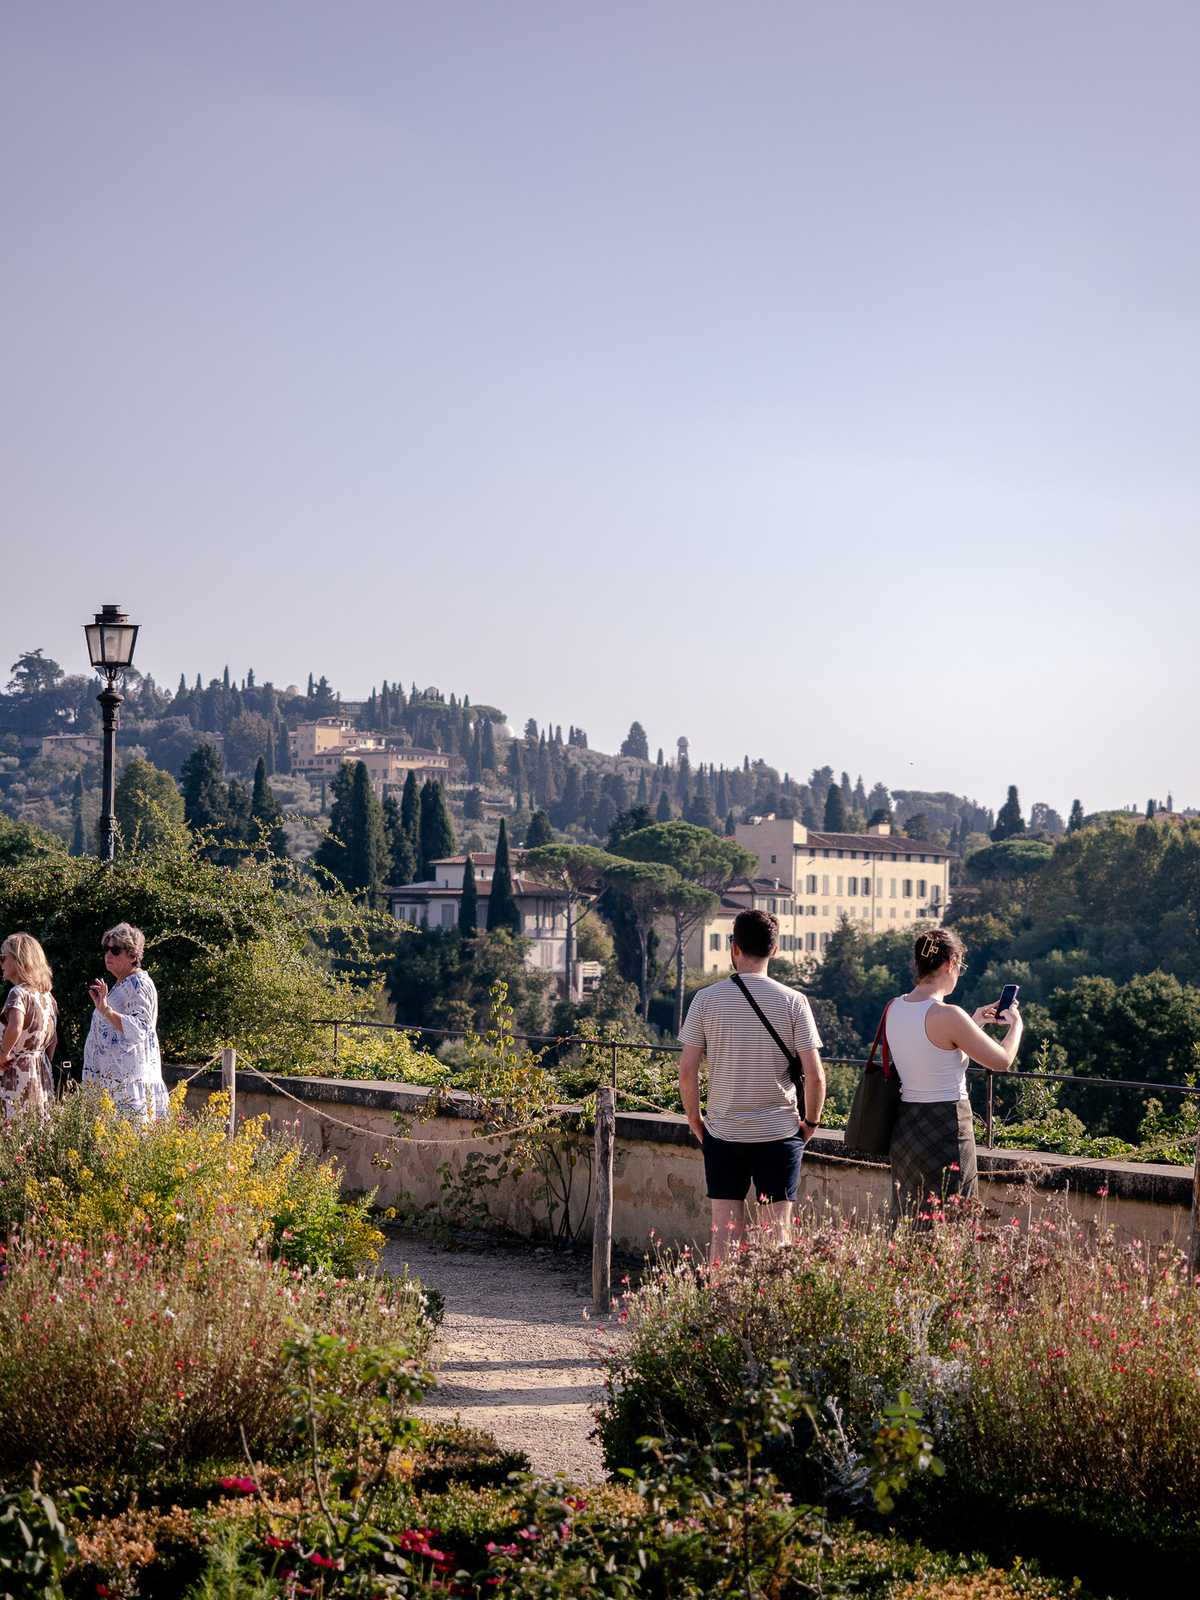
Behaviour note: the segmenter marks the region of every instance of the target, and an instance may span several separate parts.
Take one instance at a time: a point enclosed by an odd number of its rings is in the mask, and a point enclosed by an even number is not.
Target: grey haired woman
[[[84,1054],[83,1083],[106,1090],[121,1115],[140,1122],[166,1117],[169,1108],[157,1035],[158,999],[154,983],[142,967],[146,942],[141,931],[123,922],[104,933],[101,946],[107,971],[114,981],[111,990],[102,978],[88,986],[94,1009]]]

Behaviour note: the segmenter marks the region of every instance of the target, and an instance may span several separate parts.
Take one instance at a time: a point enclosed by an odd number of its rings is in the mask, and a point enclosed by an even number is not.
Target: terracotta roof
[[[930,841],[912,840],[902,836],[849,833],[830,833],[808,830],[807,845],[797,845],[796,849],[802,852],[805,848],[867,850],[883,854],[906,855],[920,854],[948,859],[952,852]]]

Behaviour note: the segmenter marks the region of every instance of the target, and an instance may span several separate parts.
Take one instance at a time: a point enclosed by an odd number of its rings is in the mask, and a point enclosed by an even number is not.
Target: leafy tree
[[[489,933],[503,929],[514,935],[521,935],[521,915],[514,896],[505,819],[501,818],[489,896],[486,926]]]
[[[991,832],[991,837],[994,842],[999,842],[1025,832],[1026,824],[1021,812],[1017,786],[1010,784],[1006,800],[997,815],[995,825]]]
[[[184,763],[181,776],[186,822],[193,832],[224,829],[230,822],[227,786],[224,781],[220,755],[212,744],[202,741]]]
[[[751,873],[756,865],[756,856],[736,843],[686,822],[657,823],[622,840],[618,853],[630,859],[655,862],[672,867],[684,882],[673,891],[671,911],[675,932],[676,993],[675,1032],[682,1026],[685,983],[685,949],[688,936],[697,923],[719,903],[719,895],[734,878]],[[695,895],[685,892],[689,885],[703,891]]]
[[[549,1019],[549,1002],[553,984],[551,976],[530,966],[525,959],[531,943],[504,930],[481,932],[472,940],[465,940],[457,928],[402,935],[388,979],[388,992],[398,1020],[412,1027],[460,1029],[487,1027],[490,1016],[490,986],[498,980],[505,982],[518,1029],[529,1034],[543,1032]]]
[[[143,848],[156,843],[185,823],[185,802],[170,774],[139,758],[134,758],[127,763],[116,785],[115,813],[123,849]]]
[[[367,943],[388,928],[335,887],[319,888],[305,870],[292,863],[260,862],[246,851],[233,868],[212,860],[197,840],[183,829],[144,850],[119,854],[113,864],[69,856],[61,846],[23,851],[14,862],[5,863],[4,838],[13,825],[0,823],[0,918],[2,928],[36,928],[55,970],[62,1054],[77,1056],[92,1016],[86,985],[98,976],[100,936],[106,928],[126,919],[145,931],[147,963],[160,995],[159,1030],[166,1059],[199,1062],[230,1044],[249,1060],[272,1072],[320,1071],[329,1039],[316,1025],[317,1017],[370,1017],[377,1007],[376,993],[331,973],[326,954],[333,936],[363,970],[376,965]]]
[[[1014,838],[991,844],[973,853],[966,862],[967,874],[976,881],[1025,878],[1044,867],[1054,857],[1054,846],[1044,841],[1020,838]]]
[[[575,951],[575,926],[605,890],[607,868],[615,863],[615,858],[592,846],[572,844],[549,844],[525,851],[523,862],[526,872],[534,879],[558,890],[566,899],[565,988],[568,998],[574,994]]]
[[[63,843],[58,837],[23,821],[15,821],[0,815],[0,869],[31,863],[35,865],[46,858],[56,857],[63,852]],[[12,928],[37,926],[31,922],[23,922],[10,920],[3,925]]]
[[[909,818],[904,825],[904,830],[907,837],[915,841],[927,841],[933,838],[933,829],[928,815],[923,812],[918,812]]]
[[[464,938],[472,938],[478,933],[478,897],[473,862],[469,852],[465,860],[462,894],[459,905],[458,929]]]
[[[463,802],[463,816],[465,820],[472,821],[482,820],[484,816],[483,794],[478,787],[473,787],[468,790]]]
[[[225,763],[232,772],[251,772],[259,759],[265,756],[272,743],[271,729],[265,718],[256,712],[250,711],[242,714],[231,722],[225,736],[224,753]]]
[[[640,722],[634,721],[631,725],[628,733],[620,748],[620,755],[627,757],[632,757],[645,761],[649,760],[647,735]]]
[[[37,696],[54,687],[64,676],[62,667],[51,658],[46,657],[42,648],[21,653],[11,667],[12,676],[7,685],[8,693],[28,697]]]
[[[555,835],[546,812],[542,810],[536,810],[531,817],[525,840],[526,850],[554,843]]]
[[[1060,814],[1052,807],[1041,801],[1032,804],[1029,825],[1031,832],[1047,834],[1053,837],[1061,836],[1066,830]]]
[[[258,831],[260,838],[265,838],[270,853],[279,859],[286,858],[288,852],[286,831],[283,825],[282,811],[267,776],[265,759],[260,756],[255,766],[250,810],[251,820]]]
[[[824,812],[823,831],[837,833],[846,832],[846,820],[844,799],[840,786],[831,783],[826,793]]]
[[[1067,826],[1068,833],[1075,833],[1084,826],[1084,813],[1081,800],[1077,798],[1072,803]]]
[[[607,883],[621,910],[628,918],[636,943],[638,955],[637,977],[641,1019],[646,1022],[649,1013],[653,930],[656,918],[675,911],[674,892],[682,881],[674,868],[663,864],[630,860],[613,863],[606,871]]]
[[[437,780],[428,779],[420,791],[419,837],[419,881],[426,881],[434,876],[433,862],[452,856],[455,852],[456,842],[453,827],[440,784]]]

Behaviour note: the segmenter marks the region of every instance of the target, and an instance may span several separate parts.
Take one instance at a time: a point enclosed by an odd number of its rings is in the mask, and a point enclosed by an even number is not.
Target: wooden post
[[[1200,1135],[1198,1133],[1193,1173],[1193,1188],[1191,1218],[1191,1232],[1189,1250],[1189,1270],[1193,1283],[1200,1277]]]
[[[230,1141],[234,1139],[236,1132],[236,1051],[230,1047],[222,1050],[221,1067],[222,1089],[228,1093],[229,1103],[227,1136]]]
[[[615,1125],[615,1095],[612,1086],[602,1085],[597,1088],[594,1158],[594,1198],[592,1283],[593,1291],[593,1311],[597,1314],[606,1314],[612,1306],[611,1281],[613,1192]]]

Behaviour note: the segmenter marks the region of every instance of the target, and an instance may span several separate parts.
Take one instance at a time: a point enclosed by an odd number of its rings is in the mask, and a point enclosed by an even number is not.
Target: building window
[[[809,893],[817,892],[817,877],[814,873],[806,876],[806,891]]]
[[[858,880],[857,876],[850,876],[847,881],[848,882],[847,893],[852,896],[858,895]]]
[[[777,856],[773,853],[770,857],[771,864],[775,864],[777,860]]]
[[[895,898],[897,894],[897,880],[893,877],[890,881],[890,897]]]
[[[814,903],[808,907],[808,911],[810,916],[816,916],[818,908]]]
[[[844,877],[840,874],[837,878],[837,887],[836,892],[840,897],[844,892]]]
[[[820,949],[827,949],[831,936],[830,932],[822,932],[820,935]]]
[[[733,941],[731,933],[725,935],[725,943],[726,949],[731,949]]]
[[[876,878],[875,883],[875,893],[877,897],[882,897],[883,893],[883,882],[882,878]]]
[[[710,934],[709,947],[711,951],[719,951],[721,947],[721,936],[719,932]]]
[[[927,885],[927,881],[920,878],[917,882],[917,893],[919,898],[923,899],[926,897]]]
[[[821,893],[824,895],[828,895],[830,891],[829,888],[830,880],[828,875],[822,875],[821,886]]]
[[[913,893],[913,881],[905,878],[902,885],[903,898],[911,898]]]
[[[812,951],[816,949],[817,945],[817,937],[815,933],[807,933],[805,943],[806,949]]]
[[[938,905],[940,901],[941,889],[939,884],[935,882],[931,886],[930,896],[931,902],[934,906]]]

